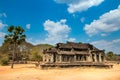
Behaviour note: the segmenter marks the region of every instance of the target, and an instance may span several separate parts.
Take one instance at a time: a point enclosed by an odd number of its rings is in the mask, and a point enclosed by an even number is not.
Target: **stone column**
[[[97,61],[97,57],[95,53],[94,54],[94,59],[96,63]]]
[[[74,62],[76,62],[76,55],[74,55]]]
[[[62,55],[60,53],[59,57],[60,61],[58,62],[62,63]]]
[[[101,57],[101,53],[99,53],[99,62],[102,62]]]
[[[90,49],[88,47],[87,55],[88,53],[87,57],[87,61],[92,62],[92,55]]]
[[[50,63],[53,63],[53,53],[51,53],[50,59]]]
[[[43,56],[43,60],[42,58],[43,62],[45,62],[45,53]]]
[[[91,55],[87,55],[87,61],[90,62],[92,61],[92,59]]]

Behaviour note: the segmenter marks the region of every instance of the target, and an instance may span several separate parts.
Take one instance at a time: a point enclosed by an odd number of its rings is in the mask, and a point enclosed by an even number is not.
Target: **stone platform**
[[[99,63],[87,62],[82,62],[78,63],[47,63],[39,65],[42,67],[40,68],[53,67],[58,67],[62,68],[69,67],[96,67],[103,68],[101,67],[106,68],[112,68],[114,66],[112,65],[111,65],[103,63]]]

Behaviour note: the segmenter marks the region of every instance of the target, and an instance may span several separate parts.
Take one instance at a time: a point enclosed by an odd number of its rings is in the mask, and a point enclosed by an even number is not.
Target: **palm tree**
[[[25,31],[21,26],[9,26],[7,30],[9,32],[7,33],[9,34],[5,35],[5,39],[4,42],[7,42],[11,44],[9,45],[13,45],[13,50],[12,57],[12,61],[11,68],[13,68],[14,64],[15,57],[16,51],[17,46],[21,44],[21,43],[25,41],[26,35],[22,33],[26,32]]]

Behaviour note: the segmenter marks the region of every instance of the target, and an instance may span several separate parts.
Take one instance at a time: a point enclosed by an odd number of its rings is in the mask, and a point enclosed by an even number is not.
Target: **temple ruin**
[[[69,42],[65,43],[59,43],[55,45],[57,46],[44,50],[43,51],[43,60],[44,64],[41,66],[47,66],[45,65],[49,66],[50,65],[54,66],[63,65],[61,66],[66,65],[72,65],[70,66],[78,65],[92,65],[94,62],[94,64],[98,64],[98,63],[100,64],[104,63],[105,59],[105,55],[104,50],[100,50],[92,45],[88,43],[80,43]]]
[[[90,44],[84,44],[69,42],[65,43],[67,44],[61,43],[59,43],[55,46],[57,47],[47,49],[43,51],[43,62],[48,63],[67,63],[82,62],[104,62],[105,58],[104,51],[102,50],[97,49],[97,48]]]

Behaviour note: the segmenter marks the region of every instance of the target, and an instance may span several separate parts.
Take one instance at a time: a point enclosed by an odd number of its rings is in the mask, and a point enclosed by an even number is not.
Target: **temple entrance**
[[[97,61],[98,63],[99,61],[99,54],[96,55]]]
[[[101,56],[101,60],[103,63],[104,59],[104,58],[105,57]]]
[[[53,53],[53,61],[55,64],[56,60],[56,55],[57,54]]]

